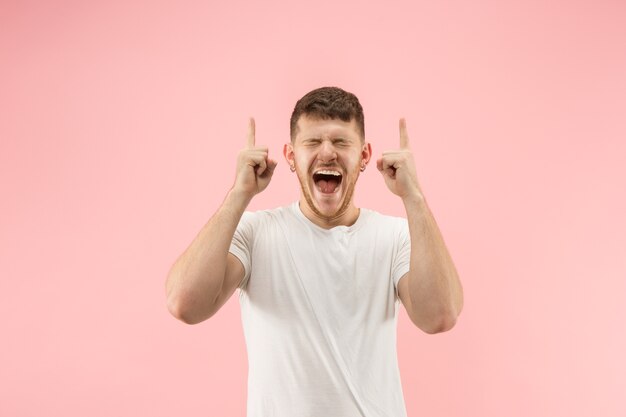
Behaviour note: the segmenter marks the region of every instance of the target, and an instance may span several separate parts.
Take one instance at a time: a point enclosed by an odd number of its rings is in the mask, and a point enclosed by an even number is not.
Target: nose
[[[318,160],[324,163],[330,162],[335,160],[337,156],[334,145],[329,140],[324,140],[321,144],[319,149]]]

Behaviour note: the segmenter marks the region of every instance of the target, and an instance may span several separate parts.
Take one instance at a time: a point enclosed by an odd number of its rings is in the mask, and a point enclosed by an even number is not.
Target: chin
[[[344,190],[344,184],[341,184],[335,192],[331,193],[324,193],[314,184],[310,184],[305,191],[303,188],[303,193],[309,207],[317,216],[325,220],[333,220],[339,218],[349,209],[354,188],[354,184]]]
[[[313,169],[308,172],[297,172],[300,184],[302,193],[309,209],[319,218],[327,221],[331,221],[339,218],[347,212],[351,205],[353,193],[358,175],[354,177],[350,175],[346,175],[346,170],[338,166],[326,166]]]

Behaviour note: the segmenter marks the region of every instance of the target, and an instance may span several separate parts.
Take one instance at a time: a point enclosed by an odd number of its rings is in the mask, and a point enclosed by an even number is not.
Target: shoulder
[[[371,226],[378,228],[389,228],[393,230],[399,230],[408,229],[408,222],[406,218],[384,214],[378,212],[374,210],[363,208],[361,208],[362,212],[365,217],[365,224]]]
[[[271,209],[267,209],[255,211],[245,211],[240,220],[240,225],[247,225],[254,228],[266,225],[270,225],[287,219],[292,217],[292,206],[284,206]]]
[[[384,242],[395,247],[398,245],[403,246],[410,242],[410,235],[407,218],[383,214],[370,209],[362,209],[364,216],[364,225],[361,229],[364,236],[372,236],[379,242]]]

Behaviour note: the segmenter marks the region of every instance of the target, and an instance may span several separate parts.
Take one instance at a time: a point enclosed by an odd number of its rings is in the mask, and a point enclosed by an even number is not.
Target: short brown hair
[[[290,125],[290,130],[291,140],[293,141],[297,133],[297,122],[302,115],[310,116],[314,118],[327,119],[339,119],[346,122],[350,122],[353,118],[355,120],[361,137],[364,141],[364,116],[362,107],[357,97],[353,94],[337,87],[322,87],[309,92],[300,99],[296,104],[291,116]]]

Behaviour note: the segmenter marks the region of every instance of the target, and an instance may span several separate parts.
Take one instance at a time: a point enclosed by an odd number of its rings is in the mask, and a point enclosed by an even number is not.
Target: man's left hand
[[[423,198],[422,193],[418,183],[413,157],[409,145],[409,140],[406,126],[406,122],[404,118],[399,120],[400,141],[400,149],[396,150],[383,152],[381,159],[377,160],[377,167],[383,176],[384,180],[390,191],[402,198],[404,200],[408,198]]]

